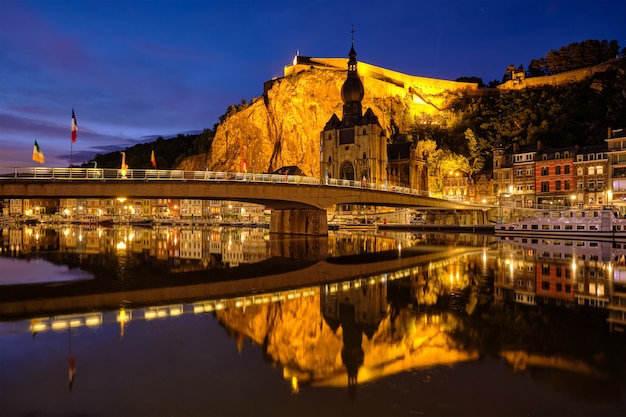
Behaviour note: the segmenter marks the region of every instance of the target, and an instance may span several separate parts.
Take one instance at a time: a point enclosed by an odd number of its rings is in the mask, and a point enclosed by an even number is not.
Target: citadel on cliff
[[[450,101],[459,96],[482,96],[541,86],[567,85],[605,71],[613,62],[556,75],[528,78],[515,77],[493,89],[479,88],[478,83],[460,82],[413,76],[360,62],[357,69],[356,53],[352,45],[348,58],[316,58],[297,55],[292,64],[285,67],[283,76],[267,81],[264,85],[262,96],[238,108],[218,124],[209,154],[189,157],[180,165],[180,169],[202,169],[206,166],[215,171],[237,171],[246,159],[249,172],[273,172],[284,167],[297,167],[305,175],[323,179],[334,178],[410,187],[428,191],[429,176],[426,166],[426,156],[410,142],[391,144],[386,143],[393,126],[400,131],[406,131],[419,115],[441,115]],[[626,189],[613,181],[613,175],[619,175],[622,156],[616,153],[618,144],[609,149],[607,140],[604,147],[552,150],[539,144],[521,147],[496,143],[493,149],[493,171],[469,175],[463,172],[444,173],[442,189],[437,195],[444,198],[490,204],[505,203],[520,207],[530,207],[536,204],[593,205],[622,202],[621,198]],[[616,125],[603,140],[620,138],[624,133]],[[550,161],[550,167],[543,167],[544,161]],[[594,168],[580,166],[583,161]]]

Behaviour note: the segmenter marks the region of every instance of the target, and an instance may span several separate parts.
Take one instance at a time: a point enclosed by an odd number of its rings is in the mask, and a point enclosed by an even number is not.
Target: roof
[[[389,162],[405,159],[410,159],[410,151],[413,144],[412,142],[397,142],[399,143],[387,144],[387,154]]]

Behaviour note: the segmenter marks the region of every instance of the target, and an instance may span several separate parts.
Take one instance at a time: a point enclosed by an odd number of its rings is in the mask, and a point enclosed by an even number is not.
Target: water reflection
[[[94,280],[46,284],[10,285],[2,287],[0,313],[2,334],[60,332],[81,328],[98,329],[114,324],[120,337],[128,337],[131,323],[160,323],[172,318],[214,316],[242,355],[247,342],[262,349],[265,360],[279,367],[293,394],[323,386],[347,388],[354,403],[360,401],[359,387],[408,373],[421,372],[422,382],[430,381],[437,369],[499,358],[516,375],[529,375],[535,382],[583,403],[614,403],[623,410],[626,375],[626,346],[622,332],[626,323],[626,248],[604,242],[534,239],[497,241],[493,236],[395,233],[379,234],[339,232],[322,239],[271,237],[265,229],[194,228],[44,228],[5,229],[0,261],[41,258],[93,273]],[[70,384],[76,371],[73,356],[70,357]],[[467,405],[457,411],[472,414],[477,410]]]

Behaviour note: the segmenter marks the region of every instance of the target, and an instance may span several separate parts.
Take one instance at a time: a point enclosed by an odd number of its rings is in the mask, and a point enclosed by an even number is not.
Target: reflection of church
[[[409,187],[427,191],[427,169],[423,153],[411,142],[389,144],[385,132],[371,108],[368,108],[363,114],[362,103],[364,88],[357,72],[356,53],[352,45],[349,56],[347,77],[341,89],[341,95],[343,102],[343,113],[341,121],[335,113],[329,119],[320,135],[320,175],[323,179],[330,178],[361,181],[371,183]]]
[[[379,283],[371,285],[364,284],[359,288],[351,287],[347,289],[336,287],[337,291],[332,293],[327,285],[321,297],[321,308],[324,319],[332,330],[335,331],[342,326],[343,346],[340,354],[348,375],[348,386],[352,395],[354,395],[357,384],[358,369],[364,364],[364,351],[362,345],[362,337],[364,333],[370,340],[377,330],[380,323],[387,313],[386,284]]]

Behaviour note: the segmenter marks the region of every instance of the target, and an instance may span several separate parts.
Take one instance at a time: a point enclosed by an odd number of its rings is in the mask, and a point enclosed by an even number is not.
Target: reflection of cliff
[[[447,332],[456,323],[451,317],[443,315],[418,317],[404,309],[392,318],[387,313],[385,295],[385,284],[376,284],[375,289],[351,288],[347,301],[342,293],[329,303],[321,301],[318,295],[275,304],[238,309],[218,311],[217,316],[226,327],[249,338],[253,343],[264,346],[267,356],[284,367],[285,378],[296,378],[299,384],[321,386],[347,387],[349,376],[351,381],[360,383],[412,369],[478,359],[476,351],[463,351],[456,348]],[[374,305],[358,304],[363,298],[354,294],[359,292],[374,301]],[[336,316],[326,322],[322,314],[322,308],[325,315]],[[371,315],[363,320],[367,309]]]

